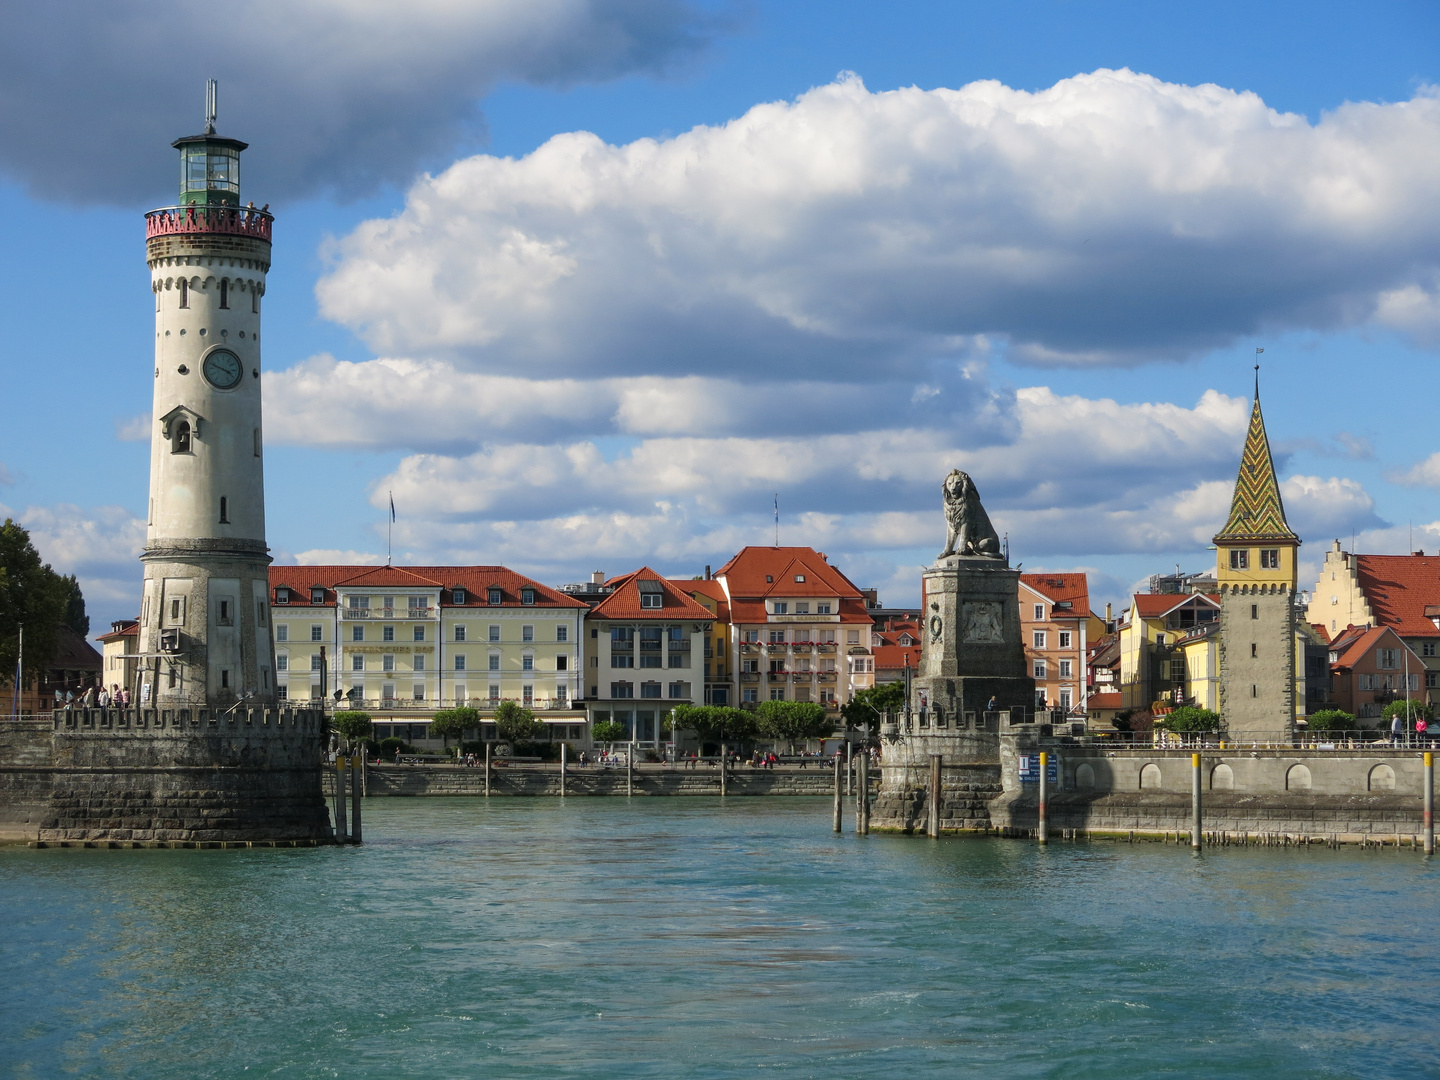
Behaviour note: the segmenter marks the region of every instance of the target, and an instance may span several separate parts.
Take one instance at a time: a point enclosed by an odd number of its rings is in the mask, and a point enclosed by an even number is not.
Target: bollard
[[[853,782],[852,778],[854,765],[853,761],[852,744],[847,740],[845,747],[846,752],[845,757],[845,780],[846,788],[845,793],[847,797],[853,795]]]
[[[335,836],[337,843],[345,843],[348,839],[348,829],[346,813],[346,759],[342,756],[337,756],[336,760],[335,821]]]
[[[1193,753],[1192,758],[1192,832],[1191,845],[1193,850],[1199,850],[1202,846],[1202,787],[1201,758],[1200,753]]]
[[[360,844],[362,840],[361,803],[363,778],[365,759],[363,754],[351,756],[351,808],[350,839],[352,844]]]
[[[484,745],[484,795],[487,799],[491,794],[491,744],[487,741]]]
[[[843,762],[841,755],[836,753],[834,763],[834,794],[833,817],[833,831],[837,833],[842,832],[843,803],[842,798],[842,782],[841,777]]]
[[[633,793],[634,759],[635,745],[632,741],[627,751],[626,778],[626,793],[627,797],[631,797]]]
[[[1423,813],[1424,853],[1433,856],[1435,848],[1433,812],[1434,786],[1433,753],[1428,751],[1423,754],[1424,777],[1423,794],[1424,801]]]
[[[560,749],[559,784],[559,795],[563,798],[566,794],[567,757],[568,744],[562,742]]]
[[[869,829],[868,772],[869,752],[862,752],[858,761],[857,796],[856,808],[857,818],[857,834],[862,835],[868,835]]]
[[[1040,844],[1048,844],[1047,808],[1048,780],[1047,774],[1048,768],[1048,752],[1042,751],[1039,755],[1039,773],[1037,837]]]
[[[936,754],[930,754],[930,781],[928,807],[927,835],[932,838],[938,838],[940,826],[940,810],[942,786],[942,755]]]
[[[728,761],[726,749],[726,745],[721,742],[720,749],[720,793],[723,798],[727,795],[727,779]]]

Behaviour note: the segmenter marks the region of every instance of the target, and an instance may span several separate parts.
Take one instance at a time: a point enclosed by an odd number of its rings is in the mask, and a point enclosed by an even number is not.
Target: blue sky
[[[943,538],[935,489],[948,466],[967,467],[1025,568],[1091,569],[1098,604],[1153,571],[1206,566],[1205,538],[1224,518],[1258,345],[1266,414],[1291,512],[1312,565],[1332,536],[1374,552],[1440,547],[1439,474],[1428,385],[1440,336],[1440,226],[1435,209],[1440,18],[1432,4],[845,3],[497,2],[417,5],[399,23],[368,5],[333,4],[324,20],[273,2],[256,5],[250,27],[157,65],[150,32],[159,6],[121,2],[80,30],[9,2],[0,54],[0,347],[9,407],[0,441],[0,506],[26,524],[56,567],[81,574],[97,622],[133,613],[147,474],[151,328],[140,213],[174,201],[174,137],[197,129],[205,76],[221,79],[221,131],[247,140],[245,195],[277,212],[275,260],[266,301],[268,541],[282,562],[383,558],[386,491],[400,507],[396,560],[503,562],[555,584],[643,564],[690,574],[772,534],[771,497],[780,492],[783,542],[813,544],[895,606],[916,600],[916,572]]]

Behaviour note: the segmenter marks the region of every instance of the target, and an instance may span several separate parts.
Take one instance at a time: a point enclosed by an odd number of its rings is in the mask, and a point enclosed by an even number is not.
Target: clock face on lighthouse
[[[243,375],[243,365],[235,354],[227,350],[220,349],[210,353],[203,362],[203,372],[205,379],[218,389],[230,389],[239,384]]]

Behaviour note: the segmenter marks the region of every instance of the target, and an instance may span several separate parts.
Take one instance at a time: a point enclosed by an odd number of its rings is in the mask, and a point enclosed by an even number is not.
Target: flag
[[[1256,355],[1262,354],[1264,351],[1264,347],[1256,347]]]
[[[393,499],[393,494],[391,494],[389,499],[391,518],[392,523],[396,521],[396,516],[395,507]]]

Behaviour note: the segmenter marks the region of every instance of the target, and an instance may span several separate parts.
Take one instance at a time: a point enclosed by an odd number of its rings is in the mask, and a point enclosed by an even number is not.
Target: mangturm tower
[[[1298,536],[1288,527],[1261,410],[1257,378],[1255,396],[1229,517],[1213,541],[1217,550],[1217,578],[1221,595],[1220,669],[1220,706],[1224,725],[1233,740],[1287,740],[1293,732],[1297,709],[1296,661],[1298,625],[1296,606]]]
[[[215,134],[215,83],[208,85],[205,132],[176,140],[181,172],[178,204],[146,214],[146,248],[155,314],[154,411],[139,650],[140,662],[130,709],[60,711],[54,715],[54,786],[38,838],[170,842],[326,841],[332,834],[319,779],[325,735],[321,713],[280,707],[276,691],[265,532],[261,400],[261,308],[271,256],[272,216],[241,201],[239,164],[247,143]]]

